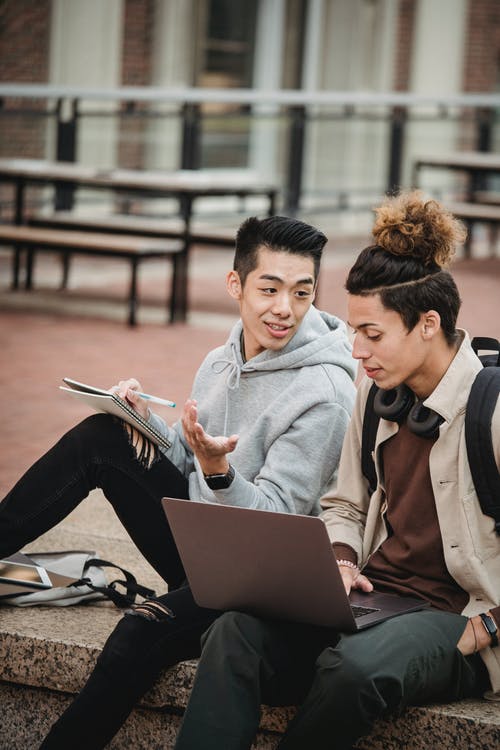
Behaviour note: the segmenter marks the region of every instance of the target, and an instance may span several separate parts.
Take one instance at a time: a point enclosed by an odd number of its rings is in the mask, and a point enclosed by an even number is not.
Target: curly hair
[[[415,191],[408,193],[403,193],[395,198],[385,200],[375,211],[377,217],[372,230],[376,245],[395,255],[410,256],[421,261],[424,267],[431,269],[437,266],[443,268],[448,266],[455,252],[455,246],[465,240],[465,228],[454,216],[435,200],[425,200],[421,192]]]
[[[385,308],[398,311],[409,331],[417,324],[421,313],[433,309],[439,313],[444,334],[450,344],[456,340],[456,322],[461,302],[455,282],[447,269],[454,255],[456,246],[465,240],[466,232],[462,223],[458,220],[436,200],[427,200],[420,191],[410,191],[387,199],[375,210],[376,218],[372,231],[375,243],[362,250],[348,275],[345,286],[349,294],[365,296],[378,293]]]

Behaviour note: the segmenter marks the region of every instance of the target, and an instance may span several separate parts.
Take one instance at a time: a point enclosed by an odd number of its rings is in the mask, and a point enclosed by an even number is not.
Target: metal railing
[[[0,84],[0,150],[2,155],[48,157],[64,161],[82,161],[83,146],[94,124],[100,123],[93,140],[100,140],[106,122],[113,131],[114,147],[105,155],[115,163],[98,166],[198,169],[206,167],[208,153],[213,166],[253,167],[255,160],[277,182],[281,195],[281,211],[294,216],[306,207],[314,211],[342,209],[370,204],[373,195],[393,191],[408,183],[415,149],[500,151],[500,96],[495,94],[468,94],[439,97],[397,93],[315,92],[291,90],[269,91],[264,90],[124,87],[111,90],[38,85]],[[19,122],[24,124],[29,135],[30,123],[39,130],[37,146],[19,137]],[[254,138],[259,128],[264,129],[263,139]]]

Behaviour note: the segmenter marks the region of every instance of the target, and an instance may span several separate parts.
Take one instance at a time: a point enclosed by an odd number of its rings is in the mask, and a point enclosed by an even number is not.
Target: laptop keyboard
[[[380,611],[380,608],[367,607],[356,605],[352,605],[351,607],[354,617],[355,618],[375,612]]]

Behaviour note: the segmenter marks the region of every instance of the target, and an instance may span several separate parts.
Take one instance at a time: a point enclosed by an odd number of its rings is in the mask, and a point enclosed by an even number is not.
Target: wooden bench
[[[31,290],[33,283],[33,269],[34,251],[60,250],[66,258],[70,253],[97,257],[120,258],[129,261],[131,272],[128,299],[128,322],[132,327],[136,322],[137,300],[137,275],[139,262],[153,258],[166,258],[172,261],[172,275],[169,305],[169,322],[177,319],[184,303],[187,283],[184,264],[183,242],[176,240],[156,239],[149,237],[81,231],[76,231],[12,225],[0,225],[0,245],[14,246],[13,278],[12,289],[19,289],[19,279],[21,255],[23,250],[27,250],[27,257],[25,287]]]
[[[236,228],[217,227],[197,222],[186,235],[183,221],[179,219],[168,219],[127,214],[108,214],[100,216],[89,216],[68,211],[57,211],[49,214],[36,215],[29,220],[30,226],[121,234],[139,235],[158,239],[175,238],[180,239],[184,242],[186,255],[192,243],[203,245],[234,247]],[[62,287],[66,286],[68,277],[70,257],[67,253],[64,257]]]
[[[184,238],[185,233],[183,220],[174,218],[169,219],[129,214],[120,214],[90,215],[80,214],[70,211],[57,211],[46,214],[38,214],[30,218],[29,223],[32,226],[100,231],[117,233],[140,234],[144,236],[163,238]],[[207,222],[196,221],[190,228],[189,235],[190,241],[200,244],[229,246],[234,247],[236,229],[232,227],[215,226]]]
[[[474,191],[474,202],[477,203],[495,205],[500,205],[500,192],[487,190],[482,191]]]
[[[496,246],[498,225],[500,224],[500,205],[482,203],[460,202],[446,203],[447,208],[458,218],[466,224],[468,231],[467,239],[464,245],[464,249],[466,257],[470,257],[471,253],[472,235],[474,224],[479,223],[484,223],[490,225],[490,254],[493,258],[496,253]]]

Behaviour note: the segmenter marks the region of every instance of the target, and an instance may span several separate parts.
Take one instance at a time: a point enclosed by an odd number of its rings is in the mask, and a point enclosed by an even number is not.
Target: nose
[[[352,356],[356,359],[363,360],[368,359],[371,353],[367,348],[366,344],[366,340],[359,336],[359,334],[355,334],[353,342]]]
[[[289,296],[284,290],[282,293],[276,295],[273,299],[272,313],[277,316],[282,317],[288,317],[291,313],[291,304]]]

